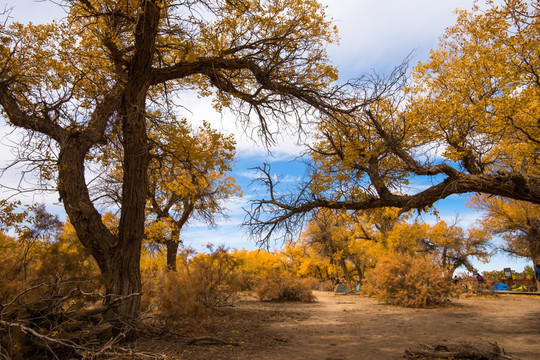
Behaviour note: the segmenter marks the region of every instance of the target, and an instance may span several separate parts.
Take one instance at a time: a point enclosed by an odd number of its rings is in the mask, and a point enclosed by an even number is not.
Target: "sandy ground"
[[[206,333],[151,342],[151,350],[167,354],[168,358],[193,360],[206,359],[266,359],[270,360],[289,359],[321,359],[326,360],[369,359],[373,360],[402,359],[406,348],[419,348],[421,343],[432,345],[460,343],[497,342],[509,354],[521,360],[540,360],[540,297],[508,295],[455,300],[450,305],[436,309],[411,309],[382,305],[372,299],[356,295],[335,295],[330,292],[315,292],[318,301],[314,303],[262,303],[252,299],[246,299],[220,311],[208,325]],[[206,336],[227,341],[232,344],[216,344],[212,339],[208,345],[203,341],[188,346],[187,341],[198,336]],[[149,344],[141,342],[141,349],[148,348]]]

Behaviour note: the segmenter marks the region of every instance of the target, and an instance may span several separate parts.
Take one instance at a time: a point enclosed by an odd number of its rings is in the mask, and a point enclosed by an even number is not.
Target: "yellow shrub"
[[[265,277],[260,276],[255,278],[255,283],[253,284],[253,288],[260,301],[296,301],[311,302],[316,300],[316,297],[313,295],[312,290],[313,282],[309,279],[301,279],[282,271],[274,271],[269,276]]]
[[[362,290],[382,302],[390,304],[408,307],[429,307],[443,304],[453,296],[453,284],[444,277],[443,273],[443,269],[431,261],[422,257],[405,254],[394,254],[393,256],[385,257],[380,259],[376,267],[368,273]]]
[[[236,261],[224,248],[219,248],[209,254],[199,254],[192,258],[188,257],[193,253],[188,250],[180,254],[177,271],[171,271],[163,270],[157,273],[150,267],[145,266],[144,276],[143,307],[149,309],[153,307],[157,310],[157,317],[167,324],[174,324],[187,330],[198,328],[202,320],[210,314],[211,310],[228,302],[236,294],[239,287],[239,275],[236,269]]]

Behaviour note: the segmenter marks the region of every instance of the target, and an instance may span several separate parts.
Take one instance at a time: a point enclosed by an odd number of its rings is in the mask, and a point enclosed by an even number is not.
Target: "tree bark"
[[[345,279],[348,287],[350,288],[351,286],[351,281],[348,269],[346,264],[345,259],[341,258],[339,261],[339,263],[344,273]]]
[[[137,26],[136,43],[136,50],[132,60],[127,81],[112,91],[97,108],[87,129],[63,134],[62,138],[56,137],[61,149],[58,163],[59,175],[59,192],[67,213],[83,245],[91,251],[104,277],[107,295],[105,305],[114,304],[106,315],[106,320],[113,325],[113,335],[124,333],[127,340],[134,339],[140,308],[141,283],[140,264],[141,245],[144,233],[145,207],[147,192],[147,171],[149,159],[146,123],[146,97],[150,84],[149,75],[154,53],[153,47],[159,16],[159,6],[147,0]],[[101,221],[101,216],[91,201],[85,179],[85,157],[92,146],[99,142],[106,124],[112,113],[115,108],[117,117],[122,126],[122,138],[124,154],[123,169],[122,203],[118,235],[111,233]]]
[[[112,323],[115,333],[125,332],[128,338],[133,337],[135,325],[140,308],[141,281],[140,276],[140,251],[142,235],[130,233],[131,239],[126,241],[126,231],[122,231],[124,238],[124,242],[108,230],[101,220],[101,216],[93,205],[89,196],[84,175],[84,160],[86,152],[77,136],[71,136],[62,143],[59,159],[59,192],[70,220],[76,230],[78,237],[85,247],[90,250],[100,269],[104,278],[107,296],[105,300],[105,306],[119,297],[125,298],[113,307],[107,315],[108,320]],[[124,221],[123,228],[136,228],[135,223]],[[133,213],[133,206],[127,206],[125,211]],[[144,229],[138,229],[141,233]],[[139,236],[138,240],[135,236]]]
[[[113,326],[112,331],[114,336],[124,332],[127,341],[132,340],[136,337],[136,325],[138,324],[140,311],[142,287],[140,269],[140,243],[137,241],[133,241],[114,252],[114,256],[109,261],[111,266],[103,273],[110,282],[107,288],[107,297],[105,303],[108,304],[120,297],[124,299],[117,303],[105,317]]]
[[[135,51],[128,72],[128,78],[122,98],[118,115],[121,121],[122,127],[124,157],[123,165],[122,205],[119,225],[118,245],[111,261],[113,267],[107,270],[110,277],[110,301],[119,296],[127,298],[115,307],[116,317],[114,324],[116,332],[123,331],[128,340],[136,336],[135,326],[139,316],[141,287],[140,260],[142,241],[144,235],[145,209],[148,187],[148,174],[149,154],[146,121],[146,99],[150,83],[150,75],[154,54],[155,38],[159,21],[160,9],[158,5],[152,1],[144,1],[135,31]]]
[[[166,248],[167,266],[168,270],[175,271],[177,270],[177,254],[180,241],[180,229],[174,229],[171,234],[171,239],[166,241]]]

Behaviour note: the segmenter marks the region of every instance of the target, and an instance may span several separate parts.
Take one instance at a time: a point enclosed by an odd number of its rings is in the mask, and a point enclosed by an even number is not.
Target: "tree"
[[[380,207],[396,207],[405,212],[411,209],[425,210],[440,200],[453,194],[480,193],[507,197],[536,204],[540,203],[540,175],[538,158],[540,147],[540,128],[537,121],[540,116],[540,55],[540,6],[538,1],[506,0],[501,7],[491,4],[485,12],[476,7],[471,12],[461,11],[456,25],[448,29],[437,50],[432,51],[430,59],[414,68],[411,83],[407,82],[406,62],[385,78],[374,75],[367,75],[357,80],[349,102],[358,106],[349,112],[334,112],[320,119],[317,141],[309,146],[307,179],[294,194],[285,194],[276,184],[269,168],[261,168],[261,182],[268,187],[268,198],[255,201],[246,223],[252,226],[252,235],[268,239],[273,232],[298,230],[304,217],[322,208],[356,211]]]
[[[471,206],[486,212],[481,221],[481,224],[485,232],[494,235],[501,235],[505,243],[501,250],[515,256],[519,256],[531,259],[536,264],[540,263],[540,206],[534,204],[497,197],[475,196],[469,204]]]
[[[297,121],[303,121],[311,112],[303,103],[322,107],[334,92],[323,92],[328,82],[336,78],[336,71],[326,63],[325,45],[335,38],[335,30],[325,18],[322,5],[309,0],[228,1],[120,0],[78,0],[67,2],[68,17],[65,21],[42,25],[2,24],[0,32],[0,104],[9,123],[25,132],[26,138],[22,141],[33,154],[34,163],[43,179],[55,182],[62,202],[79,239],[96,260],[106,282],[108,303],[114,303],[115,332],[127,331],[128,337],[134,335],[133,326],[139,315],[141,286],[139,261],[144,230],[150,156],[150,143],[148,131],[149,114],[161,109],[167,119],[173,116],[175,95],[186,89],[198,89],[201,95],[215,95],[216,107],[232,107],[242,120],[249,121],[253,114],[258,121],[261,135],[272,141],[272,122],[284,124],[293,119],[284,115],[291,113]],[[101,161],[105,161],[113,145],[122,149],[122,194],[118,233],[113,233],[106,227],[90,193],[89,174],[99,174]]]
[[[152,151],[149,180],[149,208],[151,224],[146,230],[149,240],[166,245],[168,269],[176,270],[176,257],[180,240],[180,231],[190,218],[197,217],[212,226],[217,215],[224,215],[223,203],[235,194],[239,194],[240,190],[231,176],[227,176],[227,171],[231,170],[234,157],[234,139],[230,136],[224,136],[214,130],[206,122],[195,134],[185,120],[161,125],[153,138],[160,141]]]
[[[475,257],[481,261],[486,262],[491,254],[488,248],[488,242],[491,238],[490,234],[482,229],[472,227],[465,231],[455,223],[449,225],[444,221],[440,220],[434,225],[429,227],[426,239],[423,241],[422,246],[427,253],[434,255],[435,259],[439,261],[440,268],[444,269],[448,278],[452,278],[457,268],[463,266],[473,273],[477,272],[471,262],[471,257]]]
[[[457,220],[449,226],[444,220],[438,219],[436,223],[432,225],[415,221],[410,221],[410,214],[403,215],[398,218],[396,209],[394,209],[393,225],[384,232],[375,233],[369,237],[372,243],[373,253],[377,245],[381,248],[376,253],[375,262],[385,256],[392,256],[399,254],[412,256],[429,257],[431,261],[437,262],[439,267],[445,271],[446,277],[451,278],[458,267],[464,266],[472,272],[476,272],[471,262],[471,257],[475,257],[481,261],[486,261],[491,254],[488,247],[488,243],[491,238],[487,232],[481,229],[472,227],[466,231],[457,225]],[[387,212],[387,219],[392,219],[392,212]],[[361,238],[361,233],[357,232],[356,238]]]
[[[342,271],[347,283],[351,285],[351,275],[348,266],[351,256],[348,245],[351,232],[352,221],[347,213],[337,213],[322,209],[310,222],[302,235],[308,245],[321,255],[329,260],[330,264],[338,264]]]
[[[387,208],[361,212],[353,216],[346,212],[338,212],[322,209],[311,219],[302,233],[299,240],[291,246],[287,245],[285,253],[294,261],[300,261],[300,266],[304,273],[310,270],[317,278],[328,279],[330,274],[335,275],[341,273],[350,285],[352,276],[361,283],[367,270],[375,266],[380,257],[390,251],[398,251],[402,249],[397,243],[402,240],[407,243],[407,249],[412,248],[411,244],[419,235],[413,228],[414,237],[404,237],[404,232],[394,231],[394,228],[403,225],[410,227],[405,221],[406,216],[399,216],[397,209]]]
[[[329,259],[318,252],[316,248],[309,245],[301,235],[299,241],[287,243],[281,251],[287,258],[289,260],[287,270],[289,270],[294,276],[302,278],[315,278],[321,280],[330,280],[339,277],[339,271],[334,264],[330,263]]]

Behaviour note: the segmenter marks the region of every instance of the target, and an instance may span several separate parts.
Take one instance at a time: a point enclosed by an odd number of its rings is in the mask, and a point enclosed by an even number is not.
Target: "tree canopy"
[[[468,204],[473,207],[486,212],[481,221],[482,226],[485,232],[495,235],[500,235],[504,243],[499,248],[510,255],[523,257],[531,259],[536,264],[540,263],[540,205],[497,197],[475,196]]]
[[[279,188],[269,167],[262,167],[260,181],[268,188],[269,196],[254,202],[246,221],[252,228],[252,234],[263,241],[299,230],[305,216],[314,213],[320,208],[357,211],[382,207],[398,207],[403,213],[413,208],[423,212],[440,200],[454,194],[477,193],[496,195],[538,204],[540,200],[540,175],[538,157],[540,153],[540,81],[539,43],[540,19],[539,1],[507,0],[499,7],[489,1],[487,11],[476,7],[471,11],[460,11],[456,25],[448,29],[438,48],[432,51],[429,60],[416,66],[409,81],[406,61],[388,76],[366,75],[350,83],[352,91],[349,97],[352,111],[327,113],[320,120],[315,142],[305,154],[309,166],[306,179],[293,194]]]

